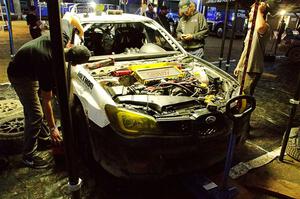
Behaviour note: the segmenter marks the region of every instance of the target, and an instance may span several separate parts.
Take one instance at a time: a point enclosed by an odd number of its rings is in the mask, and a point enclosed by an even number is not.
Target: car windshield
[[[94,56],[104,55],[121,54],[128,54],[167,53],[170,51],[174,52],[179,49],[171,40],[169,35],[159,27],[155,26],[153,22],[146,22],[111,23],[84,23],[83,26],[85,31],[84,36],[84,44],[91,51]]]

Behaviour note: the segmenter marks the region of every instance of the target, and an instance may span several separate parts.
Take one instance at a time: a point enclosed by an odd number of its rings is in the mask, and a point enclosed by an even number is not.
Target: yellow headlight
[[[140,113],[110,105],[106,105],[105,108],[108,117],[111,123],[111,125],[121,132],[125,134],[132,135],[137,135],[153,133],[153,132],[157,131],[157,126],[156,122],[154,118],[145,114]]]

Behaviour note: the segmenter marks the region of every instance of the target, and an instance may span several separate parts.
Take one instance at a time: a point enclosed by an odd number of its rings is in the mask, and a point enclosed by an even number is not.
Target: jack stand
[[[238,193],[237,187],[228,187],[227,182],[228,182],[229,174],[231,167],[233,157],[234,149],[236,142],[237,132],[238,134],[237,124],[241,122],[239,121],[252,112],[256,106],[256,102],[253,96],[242,95],[244,96],[238,96],[231,99],[227,102],[226,107],[226,113],[229,118],[233,121],[233,129],[230,135],[227,152],[224,170],[222,186],[219,189],[218,185],[213,182],[204,176],[199,174],[194,174],[196,175],[186,177],[183,179],[183,183],[187,188],[195,197],[197,199],[231,199],[235,197]],[[240,105],[242,100],[245,100],[247,106],[242,113],[239,112],[241,108]]]

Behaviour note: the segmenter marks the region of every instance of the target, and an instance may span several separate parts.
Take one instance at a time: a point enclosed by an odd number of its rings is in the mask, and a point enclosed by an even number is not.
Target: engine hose
[[[187,91],[192,95],[195,93],[186,87],[182,85],[175,83],[167,82],[165,83],[161,83],[160,86],[169,85],[173,85],[181,88]]]

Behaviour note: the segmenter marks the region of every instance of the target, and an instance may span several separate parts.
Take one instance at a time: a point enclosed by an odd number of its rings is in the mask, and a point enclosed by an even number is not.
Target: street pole
[[[284,33],[286,24],[284,20],[284,14],[282,17],[279,25],[277,37],[275,45],[274,55],[276,56],[277,52],[278,46],[281,42],[281,38],[283,33]]]
[[[225,71],[228,72],[230,65],[231,54],[232,50],[233,40],[235,36],[236,26],[237,19],[238,5],[238,0],[235,1],[234,14],[234,18],[232,30],[230,41],[229,48],[227,56],[227,59]]]
[[[8,22],[7,25],[9,34],[10,48],[10,52],[11,58],[14,56],[15,52],[13,39],[12,26],[11,21],[10,8],[10,4],[9,0],[4,0],[4,2],[6,10],[7,22]]]
[[[38,1],[39,10],[39,14],[40,22],[42,19],[42,17],[41,14],[42,16],[41,12],[42,14],[41,8],[41,4],[39,0]]]
[[[219,60],[219,68],[223,67],[222,66],[223,57],[224,49],[225,42],[227,29],[228,13],[229,5],[229,1],[231,0],[227,0],[226,4],[225,17],[223,28],[222,42],[221,47],[220,55]]]
[[[73,129],[71,113],[70,109],[69,96],[66,74],[65,70],[66,66],[65,65],[64,52],[62,40],[61,26],[60,5],[58,0],[52,0],[47,2],[49,21],[52,52],[53,68],[53,72],[55,79],[56,84],[60,110],[61,114],[61,120],[63,136],[66,162],[66,166],[68,171],[69,178],[68,176],[69,183],[68,184],[69,189],[72,194],[72,199],[80,199],[80,190],[82,182],[79,177],[78,170],[76,162],[77,158],[75,154],[73,149],[74,143]]]

